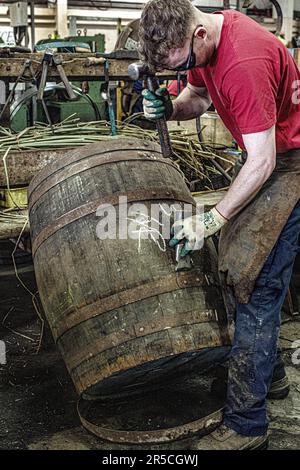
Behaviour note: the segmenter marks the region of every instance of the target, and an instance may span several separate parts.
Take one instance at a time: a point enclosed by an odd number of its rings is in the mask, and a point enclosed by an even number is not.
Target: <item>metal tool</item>
[[[47,80],[48,72],[49,67],[52,62],[53,56],[53,51],[50,49],[46,49],[42,62],[42,72],[40,81],[37,94],[37,101],[41,101],[45,115],[48,122],[53,132],[53,123],[52,123],[48,109],[44,99],[44,92]]]
[[[38,90],[37,99],[39,101],[43,101],[44,91],[46,85],[48,74],[48,70],[53,58],[53,51],[50,49],[46,49],[46,50],[43,57],[42,64],[42,72],[39,86]]]
[[[128,73],[131,79],[136,81],[137,80],[144,79],[146,83],[147,88],[153,93],[159,88],[159,81],[153,72],[151,72],[148,66],[142,63],[134,63],[129,65],[128,69]],[[161,118],[156,121],[163,156],[167,158],[171,157],[173,153],[171,142],[166,120],[165,118]],[[186,255],[183,259],[180,255],[180,252],[184,244],[180,243],[176,248],[176,260],[177,264],[176,268],[176,272],[190,270],[192,267],[192,261],[190,255]],[[182,218],[180,215],[180,220]]]
[[[66,90],[68,96],[70,100],[76,100],[77,98],[67,77],[62,65],[63,61],[62,60],[62,56],[58,54],[53,54],[52,49],[46,49],[43,59],[42,64],[42,71],[38,93],[37,98],[39,101],[43,101],[44,92],[47,81],[48,74],[50,66],[55,66],[59,74],[60,78],[63,83]]]
[[[177,265],[176,266],[175,271],[177,272],[190,270],[192,267],[192,260],[189,254],[188,254],[184,257],[180,257],[180,253],[185,244],[186,243],[182,242],[175,246],[175,257]],[[182,220],[183,216],[183,214],[179,212],[175,212],[175,221]],[[175,237],[176,239],[176,235],[175,233]]]
[[[175,270],[177,272],[184,271],[188,271],[192,269],[192,261],[190,256],[188,253],[185,257],[181,257],[180,254],[181,249],[184,247],[184,243],[180,244],[179,243],[176,247],[176,260],[177,264]]]
[[[63,83],[67,93],[70,100],[76,100],[77,98],[76,94],[75,94],[63,68],[62,63],[63,63],[62,56],[57,54],[56,53],[53,57],[52,61],[53,63],[56,67]]]
[[[41,102],[48,122],[53,130],[53,124],[51,120],[47,106],[44,99],[44,93],[47,81],[48,74],[50,66],[55,66],[59,74],[60,78],[63,83],[68,96],[70,100],[76,100],[77,98],[76,94],[75,94],[62,66],[62,58],[59,54],[54,55],[52,49],[47,48],[45,52],[42,62],[42,72],[39,86],[37,96],[37,100]]]
[[[155,92],[159,87],[159,80],[146,64],[140,63],[131,63],[128,68],[128,73],[131,79],[136,81],[143,79],[149,91],[155,94]],[[163,157],[170,158],[173,154],[170,138],[167,125],[165,118],[161,118],[156,121]]]

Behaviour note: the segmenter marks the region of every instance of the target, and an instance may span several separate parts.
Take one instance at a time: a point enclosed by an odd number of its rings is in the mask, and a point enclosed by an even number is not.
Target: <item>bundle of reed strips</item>
[[[62,148],[70,149],[113,138],[123,137],[132,138],[138,138],[158,142],[159,140],[158,135],[156,131],[140,129],[140,127],[130,124],[118,123],[118,136],[111,137],[111,129],[109,123],[105,121],[100,121],[85,123],[80,122],[80,120],[73,115],[61,123],[51,126],[37,122],[34,127],[29,127],[17,134],[12,132],[6,128],[0,127],[0,158],[6,158],[7,154],[11,152],[31,150],[46,150]],[[170,132],[171,141],[174,152],[173,158],[178,164],[188,182],[205,179],[206,183],[205,189],[213,189],[209,182],[212,175],[221,173],[212,164],[212,160],[224,161],[231,166],[231,162],[216,153],[218,149],[213,147],[208,144],[199,142],[197,138],[197,134],[191,134],[184,130],[174,130]]]

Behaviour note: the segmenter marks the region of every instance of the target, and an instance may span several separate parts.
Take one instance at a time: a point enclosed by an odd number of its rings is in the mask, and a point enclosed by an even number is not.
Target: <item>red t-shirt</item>
[[[271,33],[243,14],[235,11],[215,12],[224,14],[224,19],[220,42],[212,62],[204,68],[195,68],[188,72],[188,82],[197,87],[207,87],[213,103],[221,118],[241,148],[245,149],[241,134],[257,133],[268,129],[276,124],[276,144],[278,153],[283,153],[290,149],[300,148],[300,71],[286,47]]]
[[[174,80],[169,83],[168,88],[169,94],[173,96],[178,96],[178,81],[176,80]],[[185,87],[183,81],[181,79],[180,84],[180,93]]]

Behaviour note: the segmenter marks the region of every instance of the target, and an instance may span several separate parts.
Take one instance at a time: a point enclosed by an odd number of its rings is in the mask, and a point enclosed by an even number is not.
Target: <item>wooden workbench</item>
[[[96,54],[88,53],[65,53],[63,54],[57,54],[62,57],[64,70],[69,80],[104,80],[105,76],[104,69],[104,64],[100,65],[86,66],[87,58],[96,57]],[[41,64],[43,57],[43,53],[12,53],[10,57],[0,56],[0,79],[13,82],[22,72],[26,60],[31,60],[33,70],[35,73],[41,69]],[[128,66],[132,63],[138,61],[133,59],[112,59],[108,58],[109,70],[109,77],[113,80],[129,80],[128,71]],[[49,67],[48,78],[57,79],[61,79],[55,66]],[[163,71],[157,74],[165,79],[176,79],[176,74],[171,71]]]
[[[87,58],[92,57],[98,57],[100,54],[94,54],[88,53],[66,53],[58,54],[62,57],[63,63],[63,67],[69,80],[104,80],[105,76],[104,69],[104,65],[86,66]],[[35,73],[41,68],[41,64],[43,57],[43,53],[11,53],[9,57],[5,57],[0,54],[0,79],[13,82],[21,74],[25,61],[29,59],[32,61],[32,66]],[[109,70],[109,75],[112,80],[129,80],[128,71],[128,66],[132,63],[138,60],[131,58],[122,58],[114,59],[108,58]],[[177,74],[169,70],[165,70],[157,74],[165,79],[175,79]],[[49,78],[56,79],[60,78],[56,67],[49,67]],[[300,68],[300,49],[293,49],[293,57]]]
[[[28,185],[34,176],[48,164],[62,156],[71,149],[56,149],[42,150],[14,151],[9,152],[6,158],[6,165],[8,170],[10,187],[15,187]],[[2,158],[0,158],[0,187],[6,187],[7,183],[4,168],[4,163]]]

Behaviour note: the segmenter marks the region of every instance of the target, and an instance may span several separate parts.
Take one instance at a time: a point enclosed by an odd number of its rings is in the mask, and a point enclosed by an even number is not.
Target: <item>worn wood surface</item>
[[[83,79],[92,80],[105,79],[104,70],[104,65],[86,66],[86,62],[89,57],[95,57],[95,54],[89,53],[76,53],[72,54],[60,54],[63,59],[63,67],[67,77],[71,80]],[[41,62],[44,55],[40,53],[34,53],[30,54],[15,54],[10,58],[1,57],[0,64],[0,78],[14,81],[21,73],[26,60],[31,59],[34,72],[37,72],[41,67]],[[128,71],[128,66],[136,60],[130,59],[109,59],[109,75],[112,80],[129,80]],[[60,77],[56,67],[49,67],[49,78],[56,79],[54,78],[60,79]],[[175,78],[177,75],[169,71],[163,71],[158,75],[168,78]]]
[[[96,57],[96,54],[86,53],[75,53],[73,54],[60,54],[63,58],[63,66],[67,76],[70,80],[83,79],[95,80],[104,79],[104,65],[86,67],[86,60],[90,57]],[[43,54],[39,53],[24,54],[16,53],[9,58],[1,57],[0,64],[0,77],[7,80],[14,81],[20,74],[26,60],[31,58],[34,71],[40,70]],[[109,59],[109,75],[114,80],[128,80],[128,65],[136,60],[131,59]],[[170,71],[166,70],[159,73],[160,77],[175,79],[177,75]],[[49,77],[59,79],[59,75],[55,67],[49,68]],[[300,68],[300,49],[294,49],[294,57]]]
[[[22,216],[22,217],[15,219],[8,219],[1,217],[1,210],[0,213],[0,239],[17,238],[21,232],[25,223],[25,219],[28,215],[28,210],[20,210],[13,213]],[[29,234],[29,224],[27,224],[24,230],[23,234]]]
[[[219,346],[229,342],[224,317],[224,309],[216,273],[216,255],[212,242],[208,242],[202,251],[194,256],[195,265],[191,273],[194,282],[185,281],[185,274],[175,274],[174,250],[166,246],[166,251],[161,251],[151,238],[139,241],[135,240],[111,239],[101,240],[97,237],[96,230],[99,220],[94,211],[73,220],[80,206],[83,215],[87,205],[94,201],[102,202],[119,194],[143,194],[143,210],[150,210],[151,202],[160,191],[167,191],[169,195],[179,191],[188,200],[190,194],[180,174],[174,166],[160,161],[161,155],[159,145],[135,140],[119,140],[93,145],[73,152],[49,165],[31,182],[29,203],[32,241],[36,249],[34,259],[36,276],[40,294],[48,320],[78,392],[84,391],[99,383],[104,387],[112,384],[127,385],[148,375],[155,374],[174,366],[178,354],[187,353],[203,348]],[[67,212],[69,220],[68,224],[46,236],[37,248],[36,241],[59,221],[63,220]],[[105,164],[94,164],[101,154]],[[117,157],[121,160],[109,164],[109,160]],[[158,202],[173,203],[177,200],[163,200]],[[149,285],[157,286],[149,293]],[[174,277],[177,284],[174,291]]]
[[[44,167],[56,159],[58,159],[69,151],[64,149],[51,150],[13,151],[9,152],[6,158],[6,163],[9,179],[9,183],[11,187],[28,185],[34,176]],[[3,159],[0,157],[0,187],[7,187],[7,182],[4,167]]]

